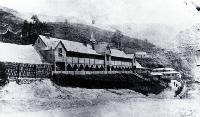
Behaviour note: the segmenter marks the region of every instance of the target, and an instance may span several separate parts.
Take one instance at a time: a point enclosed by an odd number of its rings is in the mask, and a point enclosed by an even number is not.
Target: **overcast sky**
[[[83,20],[88,21],[94,18],[97,22],[101,22],[113,24],[134,23],[158,23],[169,24],[192,23],[200,21],[200,13],[190,4],[184,4],[185,0],[0,0],[0,5],[8,7],[16,10],[22,12],[29,12],[39,14],[51,15],[56,16],[77,17]],[[193,0],[196,4],[200,3],[200,0]]]

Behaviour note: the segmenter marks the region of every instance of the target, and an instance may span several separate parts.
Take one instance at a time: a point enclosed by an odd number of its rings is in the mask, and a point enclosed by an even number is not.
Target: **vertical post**
[[[20,64],[18,64],[17,67],[17,80],[20,76]]]
[[[38,66],[34,65],[35,76],[35,80],[37,77],[37,67]]]
[[[54,70],[56,73],[56,61],[54,61]]]
[[[105,52],[104,57],[105,55],[104,59],[104,63],[105,71],[107,71],[107,57]]]

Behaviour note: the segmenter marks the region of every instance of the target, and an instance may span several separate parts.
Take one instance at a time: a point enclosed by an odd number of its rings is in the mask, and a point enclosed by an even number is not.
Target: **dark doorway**
[[[115,71],[115,69],[112,65],[111,70],[111,71]]]
[[[76,64],[75,64],[73,68],[73,71],[77,71],[78,67]]]
[[[84,70],[84,66],[82,65],[80,65],[79,70],[79,71],[83,71]]]
[[[110,67],[111,66],[107,65],[107,71],[110,71]]]
[[[99,71],[99,67],[97,66],[96,65],[95,71]]]
[[[94,71],[94,69],[93,64],[90,68],[90,71]]]
[[[86,65],[85,70],[85,71],[89,71],[89,69],[90,69],[88,65]]]
[[[65,71],[65,62],[56,62],[56,71]]]
[[[72,67],[69,63],[67,66],[67,71],[73,71]]]
[[[100,69],[100,71],[105,71],[105,70],[103,66],[101,66]]]

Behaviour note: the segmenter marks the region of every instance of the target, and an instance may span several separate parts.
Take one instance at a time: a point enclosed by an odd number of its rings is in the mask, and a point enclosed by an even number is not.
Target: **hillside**
[[[93,31],[97,42],[105,41],[110,43],[112,39],[115,32],[108,30],[103,29],[89,25],[85,24],[75,23],[65,20],[65,22],[44,22],[45,25],[48,30],[48,32],[50,32],[52,37],[54,37],[69,40],[76,41],[84,43],[89,43],[90,36],[92,31]],[[126,36],[126,31],[127,33],[129,32],[125,30],[121,30],[123,35],[121,39],[121,49],[125,51],[127,53],[133,53],[137,51],[144,51],[153,56],[154,56],[149,65],[146,66],[152,66],[151,64],[154,64],[153,66],[170,66],[168,67],[174,66],[173,63],[161,48],[156,46],[150,42],[149,43],[148,38],[142,40],[138,38],[132,38],[128,36]],[[4,8],[0,8],[0,13],[2,14],[0,18],[0,25],[1,23],[0,29],[1,31],[5,31],[5,27],[4,26],[5,24],[9,24],[11,26],[14,31],[23,31],[23,22],[24,24],[23,18],[19,17],[20,16],[18,12],[11,9],[10,9],[3,7]],[[17,43],[20,41],[18,40],[9,40],[11,41],[6,41],[8,42],[12,41],[12,43]],[[33,43],[36,38],[34,38],[30,44],[34,44]],[[112,43],[114,49],[117,46]],[[31,39],[27,37],[26,36],[25,40]],[[42,34],[46,31],[43,31],[39,34]],[[20,39],[20,32],[18,36]],[[34,28],[34,25],[33,27],[31,23],[32,28]],[[144,36],[148,36],[148,34]],[[23,43],[21,40],[21,44]],[[180,68],[177,70],[181,70]],[[159,30],[160,28],[156,29]],[[177,65],[176,68],[178,68]],[[35,31],[34,34],[35,36]],[[149,37],[152,38],[154,37]]]
[[[114,32],[102,29],[92,26],[84,24],[75,23],[65,22],[47,22],[47,24],[51,31],[53,37],[70,40],[82,42],[84,41],[88,43],[89,43],[90,35],[92,30],[95,34],[95,37],[97,41],[104,41],[109,42],[111,39],[114,33]],[[20,16],[18,12],[11,9],[9,9],[5,7],[0,7],[0,28],[1,32],[5,31],[5,27],[4,26],[5,24],[9,24],[13,29],[15,31],[17,31],[22,30],[23,20],[23,19],[18,16]],[[134,53],[134,51],[147,51],[155,46],[151,43],[150,42],[134,38],[130,38],[129,36],[124,35],[121,42],[122,42],[122,49],[127,52],[130,53]]]
[[[104,30],[99,28],[87,25],[74,23],[65,23],[59,22],[61,23],[49,23],[53,28],[53,36],[59,38],[76,41],[82,42],[83,40],[89,43],[90,36],[92,31],[94,32],[95,36],[97,42],[101,42],[103,41],[110,42],[114,34],[115,33],[107,30]],[[136,51],[148,51],[152,49],[152,48],[156,46],[154,45],[146,40],[146,41],[135,38],[132,38],[128,36],[124,35],[122,38],[121,43],[122,41],[122,49],[128,53],[133,53]]]
[[[196,66],[199,62],[196,58],[197,53],[195,52],[200,49],[200,38],[199,40],[200,34],[200,24],[195,24],[189,28],[186,29],[180,32],[179,33],[176,37],[177,41],[178,39],[179,44],[178,49],[177,48],[179,55],[180,56],[181,56],[183,62],[182,64],[184,65],[185,69],[187,69],[191,70],[192,73],[195,78],[200,77],[195,75],[198,74],[199,71],[195,71],[197,66]]]
[[[19,31],[17,30],[21,29],[22,24],[23,20],[23,19],[17,16],[16,17],[17,12],[11,9],[4,7],[0,6],[0,32],[4,31],[5,30],[4,26],[7,24],[8,24],[12,27],[14,31]]]

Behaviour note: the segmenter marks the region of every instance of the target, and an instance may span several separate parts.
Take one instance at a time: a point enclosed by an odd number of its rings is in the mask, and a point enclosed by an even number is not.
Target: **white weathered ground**
[[[9,84],[4,87],[0,88],[0,117],[66,117],[196,117],[200,116],[200,88],[198,84],[194,85],[188,93],[188,97],[183,99],[173,98],[173,92],[165,91],[159,95],[151,95],[147,97],[143,95],[130,90],[125,89],[121,90],[117,90],[91,89],[60,87],[54,84],[49,80],[45,80],[41,81],[38,81],[28,84],[19,85],[14,82],[10,82]],[[40,57],[31,45],[24,46],[13,44],[0,43],[0,61],[18,62],[29,63],[41,63],[41,59]],[[196,68],[194,71],[196,77],[199,76],[198,72],[200,68]]]
[[[170,96],[168,90],[159,95],[151,95],[147,97],[143,95],[130,90],[115,90],[93,89],[69,88],[60,87],[56,85],[52,84],[51,80],[44,80],[42,81],[38,81],[28,84],[19,85],[14,82],[11,82],[0,90],[0,116],[5,117],[51,117],[114,117],[172,117],[196,117],[200,116],[200,102],[198,84],[193,88],[196,89],[189,92],[189,97],[185,99],[174,98]]]

